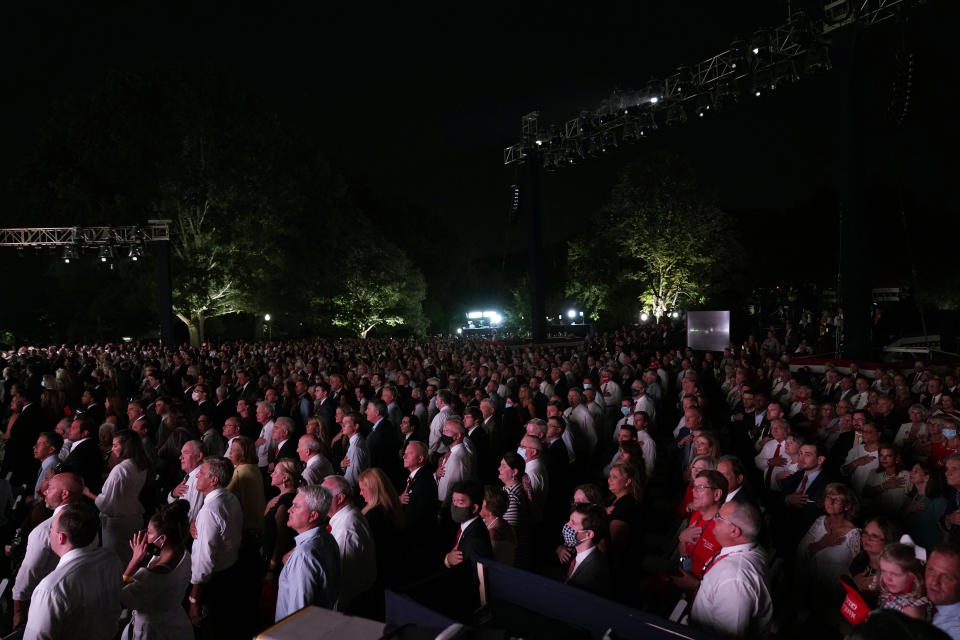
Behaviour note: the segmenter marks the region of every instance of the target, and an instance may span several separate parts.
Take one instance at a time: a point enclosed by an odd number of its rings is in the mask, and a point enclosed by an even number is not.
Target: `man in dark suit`
[[[485,484],[492,483],[496,477],[494,457],[491,451],[489,437],[482,424],[482,413],[480,408],[472,407],[464,412],[464,426],[467,431],[466,439],[470,441],[476,457],[479,479]]]
[[[406,524],[405,537],[405,553],[411,554],[407,565],[414,577],[422,577],[431,573],[439,558],[434,552],[437,545],[437,519],[438,507],[436,482],[432,473],[424,467],[428,452],[427,446],[421,441],[413,441],[406,445],[403,456],[403,465],[408,473],[399,496],[402,505]]]
[[[402,474],[400,462],[396,454],[400,446],[397,428],[386,419],[387,409],[386,403],[381,399],[369,401],[366,407],[366,417],[371,425],[370,433],[367,437],[366,444],[370,454],[370,466],[380,468],[399,489],[402,481]]]
[[[444,566],[453,567],[467,559],[474,566],[479,559],[493,559],[492,545],[487,527],[479,515],[483,499],[483,486],[477,480],[460,480],[451,485],[451,499],[450,514],[453,521],[459,525],[457,529],[451,550],[444,556]],[[477,575],[474,570],[471,575]]]
[[[609,597],[611,586],[609,563],[603,552],[597,548],[598,543],[606,537],[607,519],[604,509],[596,505],[577,505],[571,513],[563,532],[566,549],[573,548],[564,581],[567,585],[575,587],[602,597]]]
[[[67,434],[69,438],[73,443],[70,453],[63,463],[64,470],[76,473],[82,477],[85,485],[94,493],[98,494],[102,487],[102,478],[104,463],[103,456],[99,448],[99,442],[90,435],[97,432],[97,427],[89,417],[83,416],[74,420],[71,424]]]
[[[89,389],[86,389],[81,396],[81,407],[84,414],[91,418],[94,424],[98,427],[104,422],[105,416],[105,408],[103,404],[98,403],[92,391]]]
[[[32,448],[41,432],[45,430],[43,416],[39,404],[32,402],[27,395],[19,393],[13,399],[13,408],[19,414],[10,429],[2,469],[3,474],[14,472],[11,485],[15,487],[20,485],[33,483],[36,479],[39,468],[37,460],[33,458]]]
[[[271,472],[276,462],[283,458],[291,458],[295,460],[299,459],[297,451],[298,443],[298,439],[294,437],[296,429],[292,418],[286,417],[279,417],[275,421],[271,436],[274,446],[269,450],[268,455],[269,468]]]
[[[827,458],[822,446],[816,443],[801,445],[799,452],[798,469],[795,473],[780,481],[780,489],[784,498],[771,515],[774,531],[774,539],[780,546],[781,552],[789,557],[795,550],[801,538],[821,513],[822,508],[818,505],[826,487],[835,477],[826,465]]]
[[[725,502],[749,503],[759,508],[760,504],[757,496],[750,486],[746,481],[746,470],[740,458],[732,455],[725,455],[718,460],[717,469],[727,480],[728,486]]]
[[[216,408],[214,404],[209,398],[209,387],[204,383],[198,383],[193,387],[192,398],[196,398],[196,403],[191,412],[192,417],[195,422],[200,415],[204,415],[213,418],[215,413]]]
[[[258,390],[257,386],[251,379],[248,371],[244,369],[239,369],[236,374],[238,389],[237,394],[240,399],[246,400],[248,404],[254,405],[258,398]]]

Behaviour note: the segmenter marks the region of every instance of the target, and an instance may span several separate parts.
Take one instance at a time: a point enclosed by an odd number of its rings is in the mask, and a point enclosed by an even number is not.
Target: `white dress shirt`
[[[101,514],[113,517],[142,516],[143,508],[139,500],[139,496],[146,479],[146,471],[138,469],[133,459],[125,459],[112,468],[99,494],[94,501]]]
[[[263,444],[256,447],[258,459],[258,466],[265,467],[269,465],[269,455],[272,445],[272,433],[274,425],[274,421],[272,419],[263,425],[259,436],[264,440]]]
[[[111,640],[116,635],[121,608],[119,597],[122,569],[119,559],[112,551],[94,545],[70,550],[61,557],[55,570],[45,577],[33,591],[24,640],[52,640],[62,638],[82,638],[86,640]]]
[[[596,447],[597,441],[597,435],[594,425],[594,421],[592,416],[587,408],[582,403],[573,408],[569,408],[562,414],[567,423],[567,428],[564,433],[572,432],[573,443],[583,443],[587,450],[592,453]]]
[[[186,500],[190,506],[188,514],[188,521],[193,522],[202,507],[204,500],[204,494],[196,489],[197,475],[202,465],[199,465],[186,476],[186,483],[187,491],[180,499]],[[168,495],[168,503],[174,503],[178,498],[174,497],[172,491]]]
[[[645,465],[645,474],[648,479],[652,477],[656,460],[656,443],[646,430],[638,430],[636,435],[641,446]]]
[[[758,631],[766,628],[772,618],[772,602],[765,580],[766,557],[762,549],[752,543],[721,548],[715,563],[707,568],[691,609],[691,619],[696,625],[717,635],[743,637],[750,631]]]
[[[324,527],[314,527],[296,536],[294,549],[285,563],[278,579],[278,593],[275,615],[276,622],[310,605],[333,608],[339,595],[341,579],[340,570],[341,559],[337,542]]]
[[[549,489],[549,479],[546,466],[539,457],[525,462],[525,473],[528,477],[530,482],[532,496],[531,505],[534,522],[539,522],[541,521]]]
[[[442,478],[436,478],[438,489],[438,499],[444,503],[448,498],[449,488],[455,483],[460,480],[475,478],[475,459],[465,444],[461,443],[453,445],[449,456],[444,464],[444,474]]]
[[[853,470],[850,480],[851,485],[858,497],[862,495],[863,490],[871,473],[877,469],[879,465],[878,455],[879,453],[879,448],[871,452],[866,450],[862,444],[855,444],[849,451],[843,465],[848,464],[857,459],[867,455],[871,456],[873,459],[865,464],[857,467]]]
[[[376,552],[372,535],[365,517],[355,506],[348,504],[335,514],[330,520],[331,533],[337,542],[340,552],[342,582],[341,580],[340,601],[341,605],[347,603],[373,585],[377,577],[376,560]]]
[[[243,529],[243,515],[239,500],[232,492],[218,487],[205,496],[204,503],[196,519],[197,535],[193,545],[191,583],[198,584],[208,582],[214,573],[228,569],[237,561]]]
[[[41,467],[35,484],[34,493],[34,498],[39,500],[44,498],[40,493],[40,488],[46,473],[49,469],[60,462],[58,455],[54,454],[44,459],[41,463]]]
[[[446,453],[446,447],[442,445],[441,439],[443,427],[445,423],[446,419],[450,412],[450,407],[444,406],[434,417],[430,423],[428,437],[428,452],[432,454],[437,452]]]
[[[23,602],[29,600],[33,591],[42,579],[56,568],[60,559],[50,547],[50,532],[54,515],[62,509],[64,504],[56,508],[51,516],[36,526],[29,534],[24,558],[16,576],[12,592],[13,599]]]
[[[320,485],[327,476],[334,474],[333,464],[322,454],[318,453],[309,458],[302,473],[302,478],[307,485]]]
[[[755,464],[758,469],[763,474],[765,480],[768,469],[768,464],[771,458],[773,458],[778,446],[780,447],[779,455],[786,460],[783,466],[774,467],[770,475],[770,489],[779,490],[779,485],[777,481],[777,475],[784,470],[785,466],[791,462],[786,451],[786,441],[781,442],[771,439],[763,446],[758,454],[755,458]]]
[[[346,456],[350,463],[344,471],[344,477],[355,490],[358,485],[358,474],[369,467],[369,453],[363,436],[358,431],[349,440],[349,444]]]

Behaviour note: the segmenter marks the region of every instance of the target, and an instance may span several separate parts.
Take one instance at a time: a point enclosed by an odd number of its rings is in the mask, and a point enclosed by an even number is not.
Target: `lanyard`
[[[703,575],[705,579],[707,573],[717,564],[723,559],[731,555],[735,555],[743,552],[746,550],[738,550],[723,555],[718,557],[713,560],[705,570]]]

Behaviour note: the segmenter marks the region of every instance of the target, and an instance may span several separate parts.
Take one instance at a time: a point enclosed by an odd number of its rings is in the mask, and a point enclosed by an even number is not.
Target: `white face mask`
[[[520,446],[517,450],[517,453],[525,462],[527,458],[526,456],[526,452],[525,448],[521,447]]]

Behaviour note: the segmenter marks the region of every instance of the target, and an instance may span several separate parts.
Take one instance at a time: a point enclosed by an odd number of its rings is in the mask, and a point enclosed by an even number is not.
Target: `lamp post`
[[[270,340],[272,340],[272,326],[270,323],[271,319],[271,315],[268,313],[264,315],[265,327],[267,333]]]

